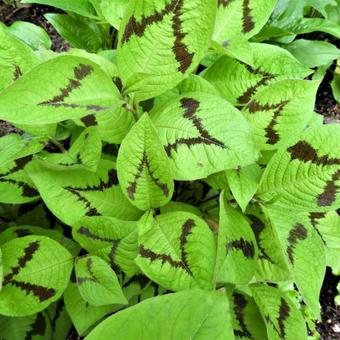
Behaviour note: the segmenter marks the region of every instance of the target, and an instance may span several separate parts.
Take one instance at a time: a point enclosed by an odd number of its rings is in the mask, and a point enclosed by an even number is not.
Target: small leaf
[[[123,192],[133,205],[142,210],[146,210],[163,206],[171,199],[174,187],[171,165],[169,161],[155,129],[147,114],[144,114],[131,130],[123,141],[119,150],[117,161],[117,168],[119,181]]]
[[[133,307],[129,308],[114,315],[107,319],[96,327],[86,338],[86,340],[107,339],[112,337],[112,330],[115,330],[114,337],[121,338],[134,339],[139,338],[153,340],[159,339],[161,335],[175,339],[202,339],[208,337],[214,339],[233,339],[228,300],[226,296],[217,292],[206,292],[196,289],[193,290],[181,292],[174,294],[167,294],[163,296],[149,299]]]
[[[225,202],[224,192],[222,192],[220,198],[220,217],[218,235],[217,257],[215,273],[217,282],[222,282],[240,284],[247,284],[255,274],[256,264],[258,253],[255,237],[246,218],[242,214]]]
[[[127,301],[122,291],[117,277],[114,271],[111,269],[110,265],[100,258],[96,256],[87,256],[78,260],[75,265],[76,279],[80,293],[85,301],[94,306],[98,306],[116,304],[127,304]]]

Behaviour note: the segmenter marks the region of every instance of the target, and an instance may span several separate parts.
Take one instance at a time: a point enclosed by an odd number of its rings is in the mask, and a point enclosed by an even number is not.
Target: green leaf
[[[11,86],[4,90],[0,96],[0,118],[15,124],[29,124],[40,125],[60,122],[64,120],[82,118],[83,123],[95,122],[95,113],[107,112],[118,108],[120,100],[118,91],[110,78],[102,71],[98,65],[85,58],[63,55],[47,61],[41,64],[19,79]],[[30,87],[30,91],[26,90]]]
[[[53,213],[56,216],[67,225],[74,225],[82,216],[94,216],[105,215],[123,219],[132,220],[139,217],[141,212],[132,206],[123,194],[119,186],[114,162],[106,160],[101,160],[98,167],[98,171],[94,173],[84,169],[69,167],[69,169],[56,169],[47,162],[37,161],[32,162],[27,169],[29,176],[36,186],[44,202]]]
[[[338,142],[340,139],[340,130],[338,125],[322,125],[307,130],[288,144],[288,145],[282,148],[273,156],[262,177],[258,192],[259,198],[268,204],[272,204],[283,209],[289,208],[293,210],[322,212],[325,211],[335,210],[340,207],[340,199],[337,193],[340,173],[340,156]]]
[[[174,294],[168,294],[163,296],[150,299],[116,314],[107,319],[94,329],[85,340],[107,339],[112,337],[112,330],[115,330],[115,337],[120,338],[134,339],[139,337],[143,339],[154,340],[162,338],[183,339],[202,339],[206,338],[217,339],[233,339],[233,335],[229,313],[229,305],[227,297],[217,292],[206,292],[195,289]]]
[[[260,166],[257,164],[253,164],[248,166],[226,171],[227,180],[231,191],[242,211],[244,212],[248,204],[254,195],[257,190],[261,178],[262,172]]]
[[[2,252],[0,247],[0,291],[2,290],[3,278],[3,269],[2,256]]]
[[[171,290],[177,291],[195,287],[199,287],[205,289],[213,289],[213,274],[216,251],[214,236],[206,222],[194,214],[186,212],[172,212],[174,213],[163,214],[153,218],[152,213],[146,213],[143,218],[139,221],[139,250],[138,255],[135,260],[145,275],[162,286]]]
[[[244,116],[246,117],[254,134],[256,143],[261,150],[269,150],[276,149],[281,145],[286,143],[290,139],[292,135],[299,135],[307,125],[313,115],[314,111],[315,99],[317,90],[320,84],[319,81],[289,80],[282,80],[261,89],[254,95],[243,111]]]
[[[55,339],[66,339],[70,331],[72,326],[72,322],[68,314],[67,313],[65,306],[62,299],[61,299],[51,305],[50,305],[46,311],[51,321],[51,326],[53,333],[54,340]]]
[[[326,260],[324,246],[321,238],[311,224],[308,213],[301,213],[297,214],[296,212],[287,210],[283,213],[281,209],[272,209],[264,210],[268,215],[271,222],[280,242],[282,248],[286,255],[286,259],[294,280],[300,292],[306,303],[310,308],[316,318],[320,318],[319,296],[326,269]]]
[[[225,202],[224,192],[222,192],[220,198],[220,217],[218,235],[217,255],[215,273],[217,282],[223,282],[239,284],[245,284],[249,282],[255,274],[256,262],[258,256],[258,252],[256,244],[256,240],[247,220],[242,214]]]
[[[324,41],[312,40],[298,39],[285,47],[302,63],[309,67],[313,67],[320,66],[327,64],[335,59],[340,58],[340,50],[334,45],[328,42]]]
[[[113,2],[110,0],[101,0],[100,5],[101,9],[105,18],[112,26],[118,30],[119,30],[120,25],[123,18],[129,2],[129,0],[117,0]]]
[[[118,308],[115,306],[110,305],[108,306],[91,306],[84,300],[80,294],[78,289],[77,284],[71,282],[66,290],[64,294],[64,300],[66,309],[78,334],[82,336],[86,335],[91,329],[107,315],[113,312]]]
[[[119,182],[123,192],[133,205],[142,210],[161,207],[170,201],[173,193],[174,186],[171,165],[169,161],[155,129],[148,115],[144,114],[131,130],[122,143],[119,150],[117,161],[117,169]]]
[[[62,9],[62,10],[67,11],[74,12],[81,15],[91,18],[96,18],[96,16],[93,8],[91,4],[88,0],[71,0],[73,1],[65,0],[21,0],[21,3],[25,4],[26,3],[32,3],[42,4]]]
[[[203,77],[214,85],[218,90],[222,96],[234,105],[242,105],[247,104],[256,92],[263,87],[279,80],[288,79],[303,79],[312,72],[295,59],[288,51],[273,45],[265,44],[251,43],[251,47],[254,57],[254,63],[252,67],[241,62],[226,56],[222,56],[210,67],[203,73]]]
[[[0,26],[0,71],[1,75],[0,82],[0,91],[12,84],[15,81],[32,68],[38,64],[38,59],[31,49],[26,44],[9,33],[5,32],[7,31]],[[14,99],[17,100],[18,98]]]
[[[68,251],[56,242],[46,237],[40,236],[28,236],[10,241],[1,246],[3,257],[3,269],[4,273],[3,288],[0,294],[0,314],[10,316],[24,316],[31,315],[44,309],[51,303],[59,299],[67,286],[71,272],[72,266],[72,256]]]
[[[94,306],[99,306],[117,304],[127,304],[127,301],[122,291],[117,277],[115,273],[111,268],[110,265],[100,258],[96,256],[86,256],[76,261],[75,268],[77,284],[81,295],[85,301]]]
[[[208,46],[213,29],[215,13],[215,0],[148,0],[135,0],[130,2],[121,25],[119,33],[119,42],[117,58],[120,75],[124,86],[124,92],[135,97],[136,101],[146,100],[158,95],[175,86],[197,67]]]
[[[194,92],[180,96],[158,109],[151,111],[150,116],[173,166],[175,180],[192,180],[206,177],[217,172],[251,164],[256,160],[257,154],[247,122],[237,109],[221,98],[217,96],[204,93]]]
[[[128,221],[121,221],[111,217],[105,216],[98,216],[93,217],[83,217],[75,224],[72,230],[73,238],[91,255],[99,256],[105,260],[118,272],[121,270],[129,276],[135,275],[138,270],[138,268],[134,261],[138,252],[138,235],[136,222]]]
[[[297,308],[295,303],[291,300],[289,296],[279,291],[279,289],[268,286],[264,284],[251,285],[251,288],[254,299],[259,308],[263,318],[266,322],[268,338],[275,340],[288,339],[307,340],[307,331],[305,322],[301,313]]]
[[[40,50],[41,48],[50,49],[52,44],[50,37],[44,29],[38,26],[28,22],[22,21],[15,21],[6,31],[15,36],[35,50]]]
[[[226,45],[237,44],[239,40],[243,37],[248,39],[258,33],[268,20],[275,6],[277,0],[270,0],[264,2],[260,0],[218,0],[218,7],[215,25],[215,30],[213,35],[213,39],[221,44]]]
[[[90,52],[96,52],[100,49],[105,48],[105,43],[103,34],[100,28],[95,21],[89,19],[82,16],[50,13],[44,15],[46,18],[53,26],[62,37],[74,47],[84,49]]]
[[[37,340],[52,339],[52,332],[51,325],[48,314],[45,312],[41,312],[34,315],[23,317],[12,317],[0,316],[0,338],[3,340],[11,340],[32,339]]]
[[[266,327],[260,313],[258,308],[255,303],[252,297],[239,290],[234,290],[231,296],[231,304],[230,308],[232,313],[232,322],[234,330],[235,339],[238,340],[244,339],[263,340],[267,339]]]
[[[255,276],[258,281],[281,282],[292,280],[292,276],[287,266],[284,250],[281,247],[278,237],[274,231],[272,225],[258,205],[252,205],[247,208],[246,216],[256,239],[258,254],[257,266]]]
[[[335,72],[333,80],[331,81],[331,85],[333,96],[339,104],[340,102],[340,74],[336,73]],[[339,62],[338,63],[339,65]]]

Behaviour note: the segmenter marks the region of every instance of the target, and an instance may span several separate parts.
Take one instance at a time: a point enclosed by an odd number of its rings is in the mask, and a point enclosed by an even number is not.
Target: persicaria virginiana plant
[[[187,0],[75,1],[55,0],[35,2],[57,6],[67,13],[45,15],[76,49],[60,54],[52,52],[43,37],[34,36],[41,45],[30,43],[6,26],[0,26],[0,119],[16,127],[16,132],[0,137],[0,339],[65,339],[72,325],[79,335],[89,340],[110,339],[305,339],[314,332],[314,321],[320,318],[319,294],[327,265],[340,271],[339,223],[340,137],[339,125],[323,125],[322,117],[314,112],[315,96],[321,81],[311,79],[312,71],[284,48],[255,39],[270,17],[276,5],[276,0]]]

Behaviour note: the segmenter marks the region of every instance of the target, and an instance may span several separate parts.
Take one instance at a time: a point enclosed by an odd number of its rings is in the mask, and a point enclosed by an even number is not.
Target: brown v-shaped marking
[[[86,262],[86,267],[90,275],[90,277],[78,277],[78,275],[76,279],[78,284],[78,285],[82,285],[83,283],[90,282],[98,282],[98,281],[95,276],[93,272],[92,271],[92,259],[90,258],[88,258]]]
[[[194,127],[196,128],[199,133],[200,137],[182,138],[177,139],[174,143],[168,144],[165,147],[168,156],[170,156],[172,150],[177,151],[177,147],[180,145],[187,145],[188,147],[199,144],[210,145],[214,145],[224,149],[226,148],[226,145],[221,141],[210,135],[210,133],[203,127],[201,119],[195,114],[199,111],[200,102],[195,99],[191,98],[182,98],[180,102],[181,102],[181,107],[184,109],[183,116],[185,118],[192,122]]]
[[[132,182],[129,182],[129,185],[126,190],[130,199],[134,200],[137,187],[138,180],[140,179],[143,172],[145,168],[146,168],[151,179],[156,186],[162,191],[164,196],[168,197],[169,193],[169,189],[167,184],[161,183],[158,178],[156,178],[150,168],[148,157],[145,150],[144,150],[142,159],[137,169],[137,172]]]
[[[252,339],[252,336],[246,325],[245,320],[244,310],[248,304],[247,301],[243,295],[236,292],[235,291],[232,295],[233,302],[234,306],[234,311],[236,319],[240,327],[240,330],[235,330],[234,328],[234,334],[238,337],[243,338],[243,337]]]
[[[307,230],[302,224],[298,223],[291,229],[291,230],[288,237],[288,244],[289,244],[286,250],[289,260],[293,265],[294,263],[294,253],[295,247],[298,242],[298,241],[302,241],[306,239],[308,234]]]
[[[248,241],[243,239],[243,238],[238,239],[240,240],[235,240],[231,241],[226,244],[226,252],[227,256],[228,254],[231,250],[241,250],[245,257],[248,258],[254,258],[255,254],[255,248],[253,242]]]
[[[278,330],[276,326],[269,315],[265,317],[266,321],[272,325],[274,329],[277,333],[279,335],[280,339],[285,339],[286,337],[285,321],[287,320],[290,314],[290,310],[289,306],[283,297],[280,300],[279,315],[277,318],[278,328]]]
[[[194,53],[189,53],[188,48],[184,43],[183,40],[187,33],[182,32],[182,22],[180,18],[182,9],[184,2],[183,0],[173,0],[166,5],[164,9],[160,11],[156,11],[152,14],[148,16],[142,16],[141,20],[138,22],[134,15],[131,16],[125,28],[122,39],[122,45],[128,42],[133,35],[137,35],[138,37],[142,37],[147,27],[153,24],[163,21],[164,17],[169,14],[173,13],[172,20],[172,25],[173,33],[175,37],[175,41],[172,50],[174,54],[176,59],[180,64],[178,71],[185,73],[190,66],[193,59]]]
[[[324,190],[321,194],[319,194],[317,198],[317,202],[318,206],[331,206],[336,200],[336,196],[339,191],[340,187],[336,183],[340,178],[340,170],[337,170],[333,175],[331,179],[332,180],[327,181]]]

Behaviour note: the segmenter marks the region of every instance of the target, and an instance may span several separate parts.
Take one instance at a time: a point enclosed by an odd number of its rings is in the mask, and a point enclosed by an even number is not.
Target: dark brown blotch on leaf
[[[294,263],[294,252],[296,244],[300,241],[302,241],[306,239],[308,235],[307,229],[301,224],[297,223],[291,230],[288,237],[288,244],[289,244],[286,250],[289,260],[293,265]]]
[[[231,250],[238,250],[242,251],[243,255],[247,258],[254,258],[255,254],[255,248],[253,242],[248,241],[243,239],[243,238],[238,239],[240,240],[235,240],[231,241],[226,244],[226,252],[227,256],[228,254]]]
[[[339,170],[335,172],[330,180],[326,182],[326,187],[325,185],[324,190],[317,198],[317,202],[318,206],[331,206],[336,200],[336,196],[338,192],[340,187],[336,183],[340,178],[340,170]]]

